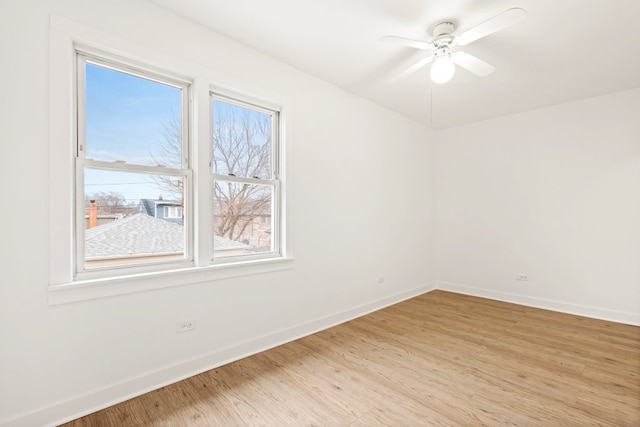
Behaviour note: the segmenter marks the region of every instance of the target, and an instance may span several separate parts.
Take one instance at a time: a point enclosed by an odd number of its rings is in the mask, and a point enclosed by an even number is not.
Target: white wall
[[[628,91],[444,130],[437,134],[437,283],[441,288],[640,325],[640,89]],[[517,273],[529,274],[529,282],[516,281]]]
[[[27,0],[0,2],[2,73],[0,90],[2,206],[0,217],[0,424],[39,425],[73,416],[172,380],[430,289],[434,280],[435,168],[433,135],[425,127],[199,27],[145,1]],[[48,213],[65,206],[48,205],[48,26],[50,13],[111,34],[165,55],[200,64],[229,84],[255,88],[290,99],[293,109],[289,126],[292,228],[295,262],[292,270],[52,306],[47,301],[49,246]],[[193,333],[175,334],[175,320],[194,315],[198,327]],[[386,283],[376,283],[382,274]]]
[[[0,73],[0,150],[3,203],[0,218],[0,425],[39,425],[60,420],[326,326],[431,288],[435,280],[436,228],[438,285],[442,288],[623,321],[640,322],[640,92],[634,90],[433,133],[422,126],[195,25],[145,1],[27,0],[0,2]],[[203,65],[228,85],[271,93],[291,100],[290,140],[291,213],[295,262],[292,270],[52,306],[47,301],[50,212],[64,207],[48,204],[48,25],[50,13],[114,35],[158,53]],[[176,335],[174,322],[188,316],[196,316],[197,331]],[[515,273],[528,273],[529,282],[516,282]],[[386,283],[376,284],[382,274]]]

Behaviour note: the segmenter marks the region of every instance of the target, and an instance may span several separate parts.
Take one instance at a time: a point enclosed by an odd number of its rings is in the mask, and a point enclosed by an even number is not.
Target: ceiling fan
[[[464,46],[484,37],[515,24],[526,16],[526,11],[521,8],[510,8],[475,26],[457,35],[454,35],[455,27],[453,23],[448,21],[438,23],[433,29],[433,37],[429,42],[394,36],[384,36],[382,40],[393,43],[411,47],[429,52],[434,51],[399,74],[396,78],[400,78],[412,73],[432,62],[430,73],[433,82],[439,84],[449,81],[455,73],[455,64],[481,77],[489,75],[495,70],[494,66],[472,55],[460,50],[451,50],[455,46]]]

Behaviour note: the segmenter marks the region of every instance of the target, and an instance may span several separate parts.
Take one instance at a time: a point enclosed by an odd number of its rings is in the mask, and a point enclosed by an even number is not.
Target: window
[[[225,265],[225,277],[229,276],[228,266],[252,266],[254,261],[283,259],[280,111],[277,107],[228,92],[210,92],[202,99],[203,78],[199,80],[196,92],[193,81],[135,62],[75,47],[76,69],[75,135],[73,154],[75,158],[73,269],[71,281],[94,282],[103,279],[133,277],[138,273],[178,271]],[[191,120],[193,104],[210,108],[208,133],[205,126],[193,127]]]
[[[179,206],[165,206],[164,213],[164,217],[168,219],[178,219],[182,218],[182,208]]]
[[[188,83],[78,51],[77,56],[76,226],[76,272],[79,276],[88,271],[128,267],[134,265],[191,261],[191,248],[188,224],[168,223],[137,207],[142,201],[166,195],[183,202],[188,199],[191,176],[188,145]],[[98,225],[93,219],[94,215],[112,215],[116,213],[124,214],[122,218]],[[88,215],[88,229],[83,219]]]
[[[244,102],[212,92],[211,103],[213,131],[212,140],[213,166],[214,230],[213,261],[231,256],[278,256],[280,252],[279,230],[281,225],[279,211],[280,178],[278,157],[279,121],[279,113],[277,109]],[[229,241],[243,243],[242,251],[228,249]]]

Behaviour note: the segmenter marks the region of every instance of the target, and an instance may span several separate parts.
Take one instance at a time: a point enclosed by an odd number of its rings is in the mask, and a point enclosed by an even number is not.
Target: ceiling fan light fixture
[[[405,76],[420,69],[428,63],[432,63],[430,73],[432,81],[437,84],[442,84],[447,82],[454,76],[456,67],[459,66],[476,75],[482,77],[487,76],[496,70],[494,66],[464,51],[457,50],[453,56],[450,48],[456,46],[463,46],[495,33],[516,23],[526,16],[526,11],[521,8],[510,8],[454,36],[455,26],[451,21],[438,22],[432,30],[433,38],[429,41],[414,40],[396,36],[385,36],[383,40],[419,49],[426,53],[435,52],[431,55],[424,57],[401,73],[400,76]]]
[[[444,49],[435,53],[435,60],[430,71],[431,80],[437,84],[442,84],[448,82],[453,76],[455,72],[455,65],[451,53],[448,49]]]

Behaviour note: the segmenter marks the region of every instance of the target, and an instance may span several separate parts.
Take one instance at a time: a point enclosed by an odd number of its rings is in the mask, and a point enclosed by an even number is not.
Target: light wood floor
[[[254,425],[285,426],[370,426],[383,425],[406,426],[597,426],[640,426],[640,328],[439,291],[435,291],[336,327],[205,373],[71,422],[67,426],[234,426]]]

